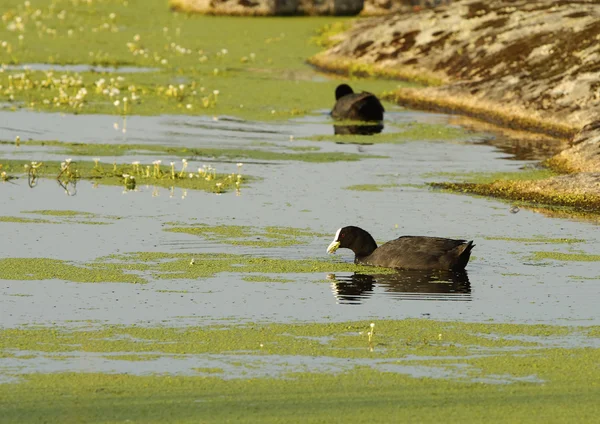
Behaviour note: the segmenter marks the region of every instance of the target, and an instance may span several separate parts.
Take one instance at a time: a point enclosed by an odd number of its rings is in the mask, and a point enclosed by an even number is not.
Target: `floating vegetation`
[[[344,144],[400,144],[412,141],[427,141],[432,140],[436,141],[457,140],[466,139],[472,136],[472,133],[464,128],[438,124],[429,124],[414,122],[402,125],[394,124],[394,131],[369,135],[322,135],[307,137],[303,139],[315,141],[333,141]],[[357,124],[352,121],[345,124]]]
[[[204,254],[177,254],[157,252],[138,252],[102,257],[91,263],[80,263],[44,258],[0,258],[0,280],[30,280],[34,281],[56,279],[74,282],[103,282],[146,283],[149,278],[158,279],[187,279],[208,278],[222,272],[246,274],[251,273],[273,273],[277,274],[294,273],[351,272],[373,273],[376,268],[356,265],[351,263],[338,263],[325,260],[299,260],[255,257],[248,255],[220,254],[216,253]],[[394,271],[377,268],[377,273],[393,272]]]
[[[34,2],[8,0],[3,6],[0,30],[0,61],[11,68],[0,67],[0,100],[9,103],[12,108],[28,107],[34,110],[89,113],[156,115],[162,113],[226,115],[265,120],[282,119],[309,113],[331,103],[336,81],[328,81],[322,77],[315,81],[316,73],[306,70],[305,59],[323,48],[307,41],[307,36],[324,26],[331,25],[324,33],[339,31],[345,20],[338,17],[280,17],[256,18],[245,22],[241,32],[239,18],[223,16],[218,18],[171,13],[164,0],[149,0],[141,6],[135,2],[54,0],[41,0]],[[362,88],[379,93],[405,84],[400,82],[378,81],[365,81]],[[56,70],[42,69],[45,65],[95,65],[97,68],[73,72],[57,66]],[[156,70],[154,72],[127,72],[131,68]],[[14,69],[18,64],[32,64],[31,69]],[[323,89],[314,90],[316,83]],[[227,37],[214,37],[225,33]]]
[[[240,413],[266,423],[278,422],[283,414],[302,415],[312,421],[331,422],[331,401],[335,399],[335,417],[346,422],[388,422],[398,415],[398,405],[390,400],[402,397],[404,412],[425,422],[438,422],[440,416],[450,416],[465,422],[477,422],[482,415],[498,417],[500,421],[517,422],[535,410],[535,422],[593,422],[596,416],[599,349],[588,347],[598,343],[598,327],[563,327],[557,326],[446,322],[423,319],[348,322],[217,325],[188,325],[181,327],[137,325],[83,325],[78,328],[28,326],[0,330],[0,357],[24,366],[9,366],[2,375],[10,381],[0,385],[0,404],[5,422],[68,421],[76,404],[78,419],[88,422],[106,421],[106,416],[143,422],[150,415],[160,422],[185,422],[191,419],[217,423],[237,420]],[[66,358],[99,365],[96,372],[60,372],[47,364],[59,363]],[[133,361],[126,374],[114,374],[115,361]],[[158,361],[148,364],[161,373],[146,373],[138,361]],[[347,394],[362,391],[363,403]],[[165,363],[182,363],[183,367],[168,368]],[[513,399],[527,399],[522,402],[506,402]]]
[[[170,232],[183,233],[200,236],[208,240],[234,245],[265,247],[265,248],[290,246],[308,243],[311,239],[318,238],[327,237],[328,234],[319,233],[306,229],[300,229],[288,227],[280,227],[270,226],[263,228],[259,228],[247,226],[236,226],[230,225],[212,226],[201,224],[189,226],[174,226],[164,230]]]
[[[514,242],[525,243],[536,243],[559,244],[571,244],[584,242],[586,241],[582,239],[564,238],[549,238],[541,235],[534,237],[512,237],[490,236],[484,236],[483,238],[487,240],[494,240]]]
[[[55,148],[62,154],[94,157],[132,155],[154,155],[159,154],[173,155],[185,158],[218,158],[236,160],[258,160],[262,161],[273,160],[299,161],[313,163],[321,163],[343,161],[356,161],[362,159],[384,158],[387,156],[338,152],[318,152],[319,147],[285,146],[285,150],[298,151],[302,153],[279,152],[270,150],[250,149],[201,148],[177,147],[145,144],[111,144],[89,143],[72,143],[56,141],[28,141],[21,144],[29,146],[41,146]],[[12,144],[12,142],[0,142],[0,144]]]
[[[557,175],[557,173],[545,168],[540,168],[528,167],[518,171],[506,172],[431,172],[422,174],[422,178],[443,178],[452,180],[456,180],[467,183],[481,183],[479,184],[492,183],[498,181],[536,181],[552,177]]]
[[[254,274],[250,275],[245,275],[242,280],[250,282],[255,282],[276,283],[280,283],[293,282],[296,280],[279,277],[274,277],[262,274]]]
[[[35,177],[54,178],[68,191],[69,184],[74,184],[81,179],[92,180],[97,183],[108,185],[121,185],[128,191],[135,190],[138,184],[149,185],[159,187],[176,187],[202,190],[219,194],[234,189],[239,192],[243,183],[249,180],[239,173],[223,174],[218,174],[214,167],[206,165],[195,170],[188,169],[188,161],[182,158],[181,165],[172,162],[168,165],[162,165],[162,160],[154,160],[151,165],[135,161],[130,164],[119,164],[115,162],[111,165],[103,164],[97,158],[92,162],[87,161],[75,162],[68,158],[61,163],[50,161],[44,163],[30,162],[15,160],[3,160],[3,167],[16,173],[20,169],[27,171],[31,180],[31,170],[35,168]]]
[[[589,213],[597,213],[600,209],[600,195],[589,193],[572,193],[548,189],[540,189],[540,181],[534,180],[500,180],[489,183],[430,183],[432,187],[453,192],[472,194],[499,198],[508,200],[521,202],[528,205],[537,207],[544,205],[573,208],[575,212],[579,211],[583,212],[582,217],[589,217]],[[570,213],[569,216],[576,216]]]
[[[399,187],[398,185],[394,184],[361,184],[357,185],[354,185],[343,188],[347,190],[358,191],[366,191],[379,192],[384,191],[384,189],[390,188],[394,188]]]
[[[529,260],[545,260],[547,259],[559,261],[565,261],[588,262],[596,262],[600,261],[600,255],[577,253],[547,252],[549,251],[538,251],[532,253]]]

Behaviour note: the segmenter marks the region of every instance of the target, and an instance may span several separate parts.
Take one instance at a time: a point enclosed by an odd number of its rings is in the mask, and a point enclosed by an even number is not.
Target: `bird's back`
[[[371,255],[365,258],[357,258],[359,262],[379,266],[409,269],[432,269],[461,270],[465,268],[469,260],[471,249],[475,246],[469,241],[435,237],[413,236],[403,236],[379,246]]]
[[[379,121],[383,120],[384,109],[377,97],[371,93],[365,92],[357,93],[348,94],[338,99],[332,111],[332,117],[336,119],[341,119],[361,121]]]

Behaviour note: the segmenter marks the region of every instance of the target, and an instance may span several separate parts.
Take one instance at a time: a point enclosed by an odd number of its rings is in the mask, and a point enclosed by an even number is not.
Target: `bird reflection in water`
[[[337,276],[331,273],[326,277],[332,281],[331,286],[334,296],[340,304],[360,304],[372,295],[376,287],[383,289],[385,293],[403,300],[455,301],[471,301],[471,286],[466,271],[406,271],[400,271],[390,274],[372,274],[374,275],[356,273],[350,276]]]
[[[370,135],[382,133],[384,126],[381,122],[376,124],[358,125],[334,125],[334,135]]]

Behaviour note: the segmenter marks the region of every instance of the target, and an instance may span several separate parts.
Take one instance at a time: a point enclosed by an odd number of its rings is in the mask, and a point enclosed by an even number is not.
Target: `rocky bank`
[[[358,72],[408,78],[428,83],[426,88],[403,89],[389,94],[388,98],[406,106],[454,112],[471,116],[504,126],[542,133],[569,141],[562,152],[546,162],[554,169],[572,174],[543,181],[520,182],[511,188],[511,198],[536,201],[554,199],[553,203],[572,204],[555,200],[577,194],[577,204],[600,205],[600,108],[600,3],[589,1],[461,0],[442,7],[359,20],[350,30],[336,36],[337,45],[309,60],[313,65],[325,70]],[[543,197],[538,193],[551,191],[552,196]],[[478,192],[464,185],[463,191]]]

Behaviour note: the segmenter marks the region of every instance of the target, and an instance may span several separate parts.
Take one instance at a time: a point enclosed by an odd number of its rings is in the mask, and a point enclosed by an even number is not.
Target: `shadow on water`
[[[375,288],[380,288],[393,297],[405,300],[452,301],[471,301],[471,285],[466,271],[457,272],[445,271],[399,271],[392,274],[364,274],[356,273],[350,276],[337,276],[332,273],[329,277],[332,281],[332,292],[340,304],[360,304],[375,293]]]
[[[377,134],[381,133],[385,126],[381,123],[371,125],[334,125],[334,135],[370,135]]]

